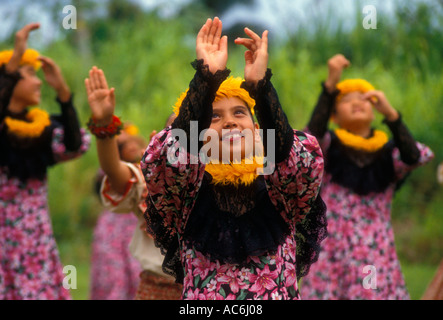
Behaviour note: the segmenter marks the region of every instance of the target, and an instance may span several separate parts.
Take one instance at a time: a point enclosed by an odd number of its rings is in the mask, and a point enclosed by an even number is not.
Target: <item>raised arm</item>
[[[319,139],[323,137],[327,131],[329,119],[331,115],[335,102],[337,96],[339,92],[336,88],[336,86],[340,80],[343,70],[350,66],[350,62],[341,54],[336,54],[328,60],[328,76],[326,80],[322,85],[322,92],[321,92],[307,127],[308,131]]]
[[[41,26],[37,23],[32,23],[25,26],[15,34],[15,38],[14,49],[11,57],[7,64],[1,67],[0,72],[0,123],[2,122],[5,116],[13,91],[13,89],[20,78],[20,75],[18,71],[22,57],[25,52],[27,48],[27,42],[30,32],[39,28]]]
[[[275,148],[275,164],[287,159],[294,140],[294,132],[281,106],[277,93],[270,80],[272,75],[271,71],[268,67],[268,31],[264,31],[261,37],[246,27],[244,31],[250,38],[236,38],[235,44],[246,46],[247,50],[245,53],[245,81],[242,85],[249,93],[251,97],[255,99],[256,104],[254,109],[260,127],[263,131],[263,140],[265,155],[269,158],[267,151],[269,146],[274,142]],[[268,130],[274,130],[275,134],[275,141],[269,141],[268,136]]]
[[[115,109],[115,101],[114,88],[109,89],[105,76],[102,70],[93,67],[89,73],[89,78],[85,79],[85,84],[88,97],[88,100],[92,115],[91,121],[91,125],[96,128],[103,128],[103,132],[111,127],[112,133],[108,129],[109,134],[99,135],[96,134],[96,138],[97,151],[100,165],[102,169],[108,177],[111,188],[117,192],[123,194],[126,190],[129,181],[132,175],[130,170],[120,159],[116,137],[118,131],[114,125],[115,121],[114,111]]]
[[[180,107],[178,115],[171,127],[181,129],[186,132],[188,139],[197,139],[200,150],[202,143],[198,138],[202,130],[209,128],[212,116],[212,104],[215,98],[216,93],[221,83],[226,79],[230,72],[226,67],[228,55],[227,44],[227,36],[221,36],[222,32],[222,23],[219,18],[215,17],[214,20],[208,19],[199,32],[196,38],[196,61],[192,64],[196,71],[194,77],[191,81],[186,95]],[[190,121],[198,121],[198,135],[190,137]]]

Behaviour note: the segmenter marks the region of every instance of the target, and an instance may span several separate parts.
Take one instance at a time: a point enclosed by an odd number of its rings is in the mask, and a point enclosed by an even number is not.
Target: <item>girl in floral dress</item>
[[[92,116],[87,126],[96,138],[97,153],[101,168],[105,174],[100,189],[100,197],[105,209],[117,214],[132,215],[136,218],[136,225],[129,244],[129,252],[138,261],[141,271],[134,299],[139,300],[175,300],[179,299],[182,289],[181,285],[175,283],[173,278],[162,271],[162,256],[159,249],[155,247],[152,237],[146,233],[145,221],[143,215],[145,209],[146,185],[140,169],[136,162],[138,163],[146,144],[141,147],[137,140],[131,139],[126,142],[124,150],[119,149],[118,141],[121,137],[120,133],[122,126],[120,119],[114,115],[115,103],[114,88],[109,89],[106,78],[103,71],[94,66],[89,73],[89,78],[85,79],[85,85]],[[122,270],[115,270],[116,262],[109,259],[101,265],[94,269],[94,274],[100,277],[104,282],[103,286],[114,291],[119,291],[115,282],[122,279],[121,274]],[[117,227],[103,231],[111,234],[105,234],[106,239],[124,237],[124,234],[115,234]],[[110,279],[108,270],[121,273]],[[106,244],[96,243],[101,246]]]
[[[49,58],[40,56],[35,50],[25,48],[29,32],[38,28],[39,24],[29,24],[16,33],[14,50],[0,52],[0,236],[1,240],[0,253],[0,299],[70,299],[69,291],[63,287],[63,273],[48,211],[47,186],[47,169],[53,165],[79,156],[88,149],[89,139],[79,127],[79,123],[72,102],[72,96],[57,65]],[[39,108],[27,109],[40,103],[40,92],[41,82],[36,73],[41,66],[47,83],[57,92],[57,100],[61,108],[61,115],[49,115]]]
[[[329,74],[308,126],[309,131],[318,138],[325,156],[325,174],[321,194],[327,206],[328,228],[329,237],[323,244],[318,262],[311,268],[311,272],[302,282],[302,299],[409,299],[395,247],[393,230],[391,222],[391,205],[394,194],[409,173],[414,169],[430,161],[433,157],[431,150],[423,144],[416,142],[404,124],[400,115],[389,103],[383,92],[375,90],[367,81],[360,79],[350,79],[339,82],[343,69],[349,65],[349,61],[342,55],[336,55],[329,60]],[[389,140],[384,132],[371,128],[374,118],[373,107],[385,117],[384,122],[392,132],[393,140]],[[335,131],[328,131],[327,126],[330,118],[339,126]]]
[[[239,78],[227,78],[230,72],[227,68],[227,37],[222,35],[222,23],[218,18],[208,19],[199,32],[196,45],[197,59],[193,64],[196,71],[187,91],[176,104],[178,115],[172,126],[153,137],[141,161],[141,167],[148,187],[147,208],[145,215],[149,231],[165,256],[162,268],[184,285],[182,299],[300,299],[297,279],[308,273],[310,265],[316,260],[319,246],[326,234],[325,211],[324,205],[318,194],[323,171],[322,153],[316,140],[313,136],[292,129],[280,105],[276,92],[271,83],[271,72],[267,67],[267,30],[261,37],[246,28],[245,32],[251,38],[238,38],[235,43],[246,47],[245,62],[245,81]],[[274,168],[265,173],[259,150],[272,144],[272,148],[266,150],[266,168]],[[200,133],[205,134],[205,143],[201,142]],[[175,138],[183,132],[186,139]],[[263,138],[259,133],[258,125],[264,132]],[[258,119],[258,124],[253,120],[253,112]],[[208,151],[199,157],[199,150]],[[275,146],[274,160],[271,154]]]
[[[106,207],[100,215],[94,228],[91,257],[91,280],[90,285],[91,289],[90,296],[90,300],[132,300],[135,296],[139,282],[139,275],[142,270],[140,264],[131,253],[129,249],[130,243],[135,230],[138,226],[138,219],[133,213],[121,214],[113,212]],[[125,124],[123,131],[117,138],[117,142],[120,158],[124,161],[132,163],[136,163],[140,161],[140,149],[146,148],[145,140],[138,136],[138,128],[130,124]],[[96,193],[101,197],[100,190],[105,174],[101,169],[96,178]]]

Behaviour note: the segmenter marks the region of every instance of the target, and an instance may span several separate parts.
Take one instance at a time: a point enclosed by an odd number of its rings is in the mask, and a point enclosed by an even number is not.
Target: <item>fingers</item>
[[[106,78],[102,69],[99,69],[97,75],[98,80],[100,85],[100,88],[104,89],[108,89],[108,86]]]
[[[200,43],[206,43],[208,38],[208,33],[210,29],[212,24],[212,21],[209,17],[206,22],[202,27],[199,32],[197,36],[197,44]]]
[[[40,24],[38,23],[31,23],[26,25],[16,33],[17,38],[18,37],[22,37],[25,39],[27,39],[30,32],[39,28],[40,26]]]
[[[221,20],[217,17],[215,17],[214,20],[208,18],[206,22],[202,27],[199,32],[197,36],[197,44],[205,44],[216,45],[218,46],[222,38],[221,36],[222,32],[222,24]]]
[[[111,88],[110,91],[110,97],[112,105],[116,106],[115,105],[115,100],[116,102],[115,95],[115,88]]]
[[[213,44],[218,46],[219,43],[221,38],[222,28],[222,24],[221,20],[217,17],[215,17],[210,30],[208,38],[208,42],[209,44]]]
[[[103,70],[99,69],[95,66],[94,65],[89,72],[89,80],[90,86],[92,90],[104,89],[108,89],[108,85]]]
[[[91,95],[93,90],[92,90],[90,81],[87,77],[85,80],[85,86],[88,97],[89,96]]]
[[[36,58],[42,62],[42,67],[44,71],[49,67],[55,67],[55,62],[51,59],[47,57],[43,56],[38,56],[40,57]]]
[[[261,38],[254,32],[248,28],[244,28],[245,33],[251,38],[237,38],[235,41],[236,44],[245,46],[248,49],[254,52],[260,49],[266,51],[268,50],[268,30],[263,31],[262,38]]]

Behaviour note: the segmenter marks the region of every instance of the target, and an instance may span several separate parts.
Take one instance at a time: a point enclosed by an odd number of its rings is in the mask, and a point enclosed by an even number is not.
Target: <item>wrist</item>
[[[110,138],[115,136],[119,134],[123,128],[123,125],[120,119],[114,115],[109,116],[111,117],[106,117],[101,119],[97,119],[93,117],[90,118],[87,124],[87,126],[91,133],[99,139]]]
[[[386,120],[390,122],[394,122],[398,120],[399,118],[399,114],[396,110],[392,108],[392,110],[391,110],[384,115]]]
[[[333,93],[336,89],[336,86],[338,82],[334,80],[331,80],[329,77],[324,83],[324,85],[326,89],[329,93]]]
[[[56,90],[57,96],[61,102],[68,102],[71,96],[71,92],[69,88],[66,84],[63,83],[60,87],[54,89]]]

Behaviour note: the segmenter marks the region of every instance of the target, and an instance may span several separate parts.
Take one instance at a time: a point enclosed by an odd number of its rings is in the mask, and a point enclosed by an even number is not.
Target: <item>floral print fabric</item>
[[[165,253],[167,248],[162,247],[161,239],[176,239],[179,243],[181,263],[184,269],[184,284],[183,299],[299,299],[296,271],[296,244],[294,238],[296,222],[304,218],[309,212],[312,204],[317,197],[323,173],[323,159],[321,150],[314,136],[295,131],[293,145],[288,158],[275,166],[275,172],[265,176],[269,196],[273,204],[291,229],[291,233],[273,255],[267,254],[248,257],[242,264],[230,264],[217,260],[213,261],[190,245],[184,236],[184,232],[202,181],[204,172],[204,164],[191,158],[188,153],[186,158],[174,163],[168,162],[168,152],[171,147],[178,147],[178,143],[171,135],[169,128],[154,136],[140,163],[147,183],[149,194],[148,201],[151,201],[155,209],[146,211],[148,226],[157,243]],[[154,223],[157,219],[161,219],[162,234],[156,233]]]
[[[140,262],[135,259],[129,250],[129,246],[135,230],[138,226],[138,218],[132,213],[124,214],[120,214],[104,210],[98,219],[94,232],[91,257],[91,300],[133,300],[137,290],[139,282],[139,276],[142,270]]]
[[[23,182],[16,178],[8,178],[5,167],[0,168],[0,237],[2,241],[0,248],[0,299],[17,300],[71,299],[69,291],[63,288],[62,284],[64,276],[53,232],[48,210],[47,193],[47,180],[29,179]],[[58,161],[66,161],[82,155],[89,147],[90,142],[89,137],[82,130],[82,144],[78,152],[67,152],[63,144],[63,129],[54,129],[52,144],[53,157]]]

